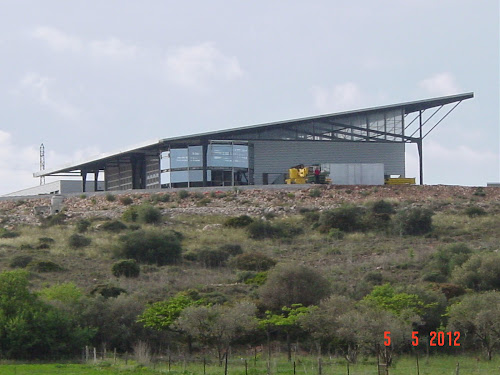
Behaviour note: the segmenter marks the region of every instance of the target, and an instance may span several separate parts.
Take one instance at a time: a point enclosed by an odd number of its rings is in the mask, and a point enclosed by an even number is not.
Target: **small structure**
[[[5,197],[26,196],[49,195],[65,194],[76,193],[83,193],[82,185],[81,181],[75,180],[60,180],[29,188],[7,194],[3,195]],[[86,191],[90,192],[94,191],[95,185],[94,181],[88,181],[86,184]],[[97,181],[97,191],[104,191],[104,181]]]

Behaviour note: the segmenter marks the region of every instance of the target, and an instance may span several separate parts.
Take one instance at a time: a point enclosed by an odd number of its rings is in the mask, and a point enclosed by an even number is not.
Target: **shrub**
[[[198,260],[198,253],[197,253],[193,251],[189,251],[189,252],[183,254],[183,259],[194,262]]]
[[[105,195],[105,199],[109,202],[113,202],[116,201],[116,196],[114,194],[110,193],[106,193]]]
[[[500,255],[492,253],[488,254],[474,255],[461,266],[457,267],[453,270],[453,278],[456,282],[458,284],[464,287],[473,289],[477,291],[497,290],[500,289]]]
[[[315,224],[319,221],[320,215],[320,213],[316,211],[306,211],[302,212],[299,212],[302,214],[304,223],[311,225]]]
[[[422,279],[423,281],[432,282],[442,283],[447,281],[447,277],[440,272],[438,271],[430,271],[428,272],[427,272],[422,275]]]
[[[198,252],[198,261],[206,267],[220,267],[225,265],[225,263],[229,257],[229,255],[226,251],[219,249],[203,249]]]
[[[250,285],[255,285],[260,286],[264,284],[267,280],[267,272],[258,272],[252,277],[248,278],[245,280],[244,281],[245,284]]]
[[[124,211],[122,215],[122,219],[127,222],[136,222],[138,217],[137,206],[132,206],[130,207],[129,207]]]
[[[43,273],[50,272],[58,272],[64,270],[61,266],[54,262],[50,261],[32,261],[28,266],[28,267],[31,271]]]
[[[105,298],[115,298],[119,296],[120,294],[128,292],[124,289],[113,285],[105,284],[99,284],[91,290],[91,295],[95,295],[97,294],[102,296]]]
[[[208,198],[203,198],[201,199],[195,204],[199,207],[203,207],[210,203],[212,201]]]
[[[9,265],[12,268],[26,268],[33,260],[34,259],[30,256],[26,255],[20,255],[12,258]]]
[[[75,249],[85,247],[91,244],[91,239],[89,238],[75,233],[68,238],[68,244],[70,247]]]
[[[328,233],[328,237],[332,239],[342,240],[344,237],[344,232],[341,230],[337,228],[331,228]]]
[[[255,239],[274,238],[279,236],[279,229],[277,228],[271,223],[267,221],[260,220],[256,220],[247,226],[247,230],[250,238]]]
[[[179,190],[177,194],[179,199],[184,199],[188,197],[189,197],[189,192],[185,190]]]
[[[118,254],[123,258],[134,259],[140,263],[156,264],[160,266],[168,264],[173,264],[180,260],[182,250],[179,235],[172,231],[138,230],[119,237],[119,243]]]
[[[360,231],[365,229],[365,224],[363,220],[364,209],[362,207],[354,206],[343,206],[333,210],[323,211],[320,215],[318,223],[320,232],[328,232],[330,229],[335,228],[342,230],[340,231],[349,232]]]
[[[112,274],[117,277],[123,276],[128,277],[138,277],[140,273],[140,267],[136,261],[132,259],[122,260],[117,262],[113,264],[112,269]]]
[[[41,217],[40,219],[43,227],[49,227],[57,225],[61,225],[65,223],[65,221],[67,218],[66,214],[64,212],[60,212],[54,215],[50,215],[45,218]]]
[[[243,251],[241,245],[237,244],[224,244],[220,246],[219,249],[226,252],[227,253],[231,256],[235,256],[243,253]]]
[[[232,217],[227,219],[224,223],[224,225],[228,227],[239,228],[245,227],[249,225],[254,221],[250,216],[246,215],[240,215],[242,216]]]
[[[149,224],[155,224],[160,222],[162,217],[161,215],[161,211],[158,209],[150,205],[146,204],[142,205],[140,205],[137,209],[137,220],[142,223]]]
[[[55,240],[53,238],[47,237],[40,237],[39,239],[39,243],[43,243],[50,244],[55,243]]]
[[[483,197],[487,196],[486,195],[486,193],[482,187],[478,187],[474,192],[473,195]]]
[[[127,206],[132,204],[133,203],[133,199],[131,197],[127,196],[121,196],[120,198],[119,196],[119,201],[122,205]]]
[[[373,203],[372,210],[372,212],[376,214],[390,214],[388,215],[395,213],[395,209],[391,203],[384,200],[380,200]]]
[[[85,219],[80,219],[76,224],[76,229],[78,233],[85,233],[88,229],[90,227],[91,223],[89,220]]]
[[[432,231],[432,219],[433,213],[431,210],[423,208],[408,208],[398,212],[395,222],[396,224],[396,228],[400,234],[407,235],[421,235],[426,234]]]
[[[309,190],[309,196],[312,197],[320,197],[321,195],[321,190],[317,188],[314,188]]]
[[[363,278],[366,282],[378,285],[382,284],[383,279],[383,275],[378,271],[371,271],[367,273],[366,273]]]
[[[10,238],[15,238],[20,236],[20,234],[19,233],[14,231],[10,231],[4,228],[0,228],[0,238],[5,238],[3,239]]]
[[[471,257],[472,251],[467,245],[460,243],[450,244],[440,249],[433,255],[432,260],[432,265],[441,273],[446,276],[450,275],[455,267],[460,266],[464,263]]]
[[[232,263],[236,268],[240,270],[251,271],[266,271],[275,266],[276,265],[276,261],[262,253],[258,252],[254,252],[250,253],[244,253],[237,256],[233,259]]]
[[[466,215],[472,218],[486,215],[486,211],[481,207],[475,206],[471,206],[466,209],[465,212]]]
[[[126,229],[128,228],[125,224],[118,220],[113,220],[105,222],[99,228],[105,231],[117,233]]]

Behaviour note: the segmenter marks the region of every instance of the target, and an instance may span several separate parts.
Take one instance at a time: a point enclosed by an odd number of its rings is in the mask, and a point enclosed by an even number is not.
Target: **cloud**
[[[451,95],[460,92],[460,89],[456,81],[454,76],[448,72],[444,72],[435,75],[429,78],[423,80],[419,82],[419,87],[422,88],[432,95],[441,95],[439,96],[447,95]]]
[[[363,103],[364,99],[363,95],[358,85],[352,82],[348,82],[337,85],[330,89],[319,86],[313,86],[311,90],[313,97],[315,107],[324,112],[333,112],[343,110],[349,110],[357,108]]]
[[[57,51],[70,51],[74,53],[83,54],[101,58],[128,59],[136,56],[138,52],[138,47],[127,43],[115,37],[111,37],[101,40],[92,40],[88,41],[66,33],[58,29],[47,26],[43,26],[35,29],[31,35],[36,39],[44,41],[51,48]]]
[[[51,90],[54,81],[48,77],[42,76],[40,74],[31,72],[27,74],[21,79],[17,93],[24,93],[31,96],[41,104],[61,116],[68,118],[75,118],[80,114],[80,110],[63,99],[56,96]]]
[[[52,48],[60,51],[65,50],[69,50],[75,52],[80,52],[83,48],[83,44],[81,40],[73,36],[67,34],[55,28],[46,26],[36,28],[32,33],[32,36],[45,42]]]
[[[21,146],[15,143],[11,134],[5,131],[0,130],[0,179],[2,183],[0,186],[0,195],[39,185],[39,179],[33,178],[33,172],[39,170],[39,146]],[[99,153],[95,147],[90,147],[76,150],[70,155],[59,154],[53,151],[47,150],[46,146],[46,169],[49,169],[59,164],[61,160],[79,160],[84,159]],[[50,179],[57,180],[61,178],[48,177],[47,183]]]
[[[106,40],[99,40],[90,42],[89,45],[90,50],[93,56],[102,57],[106,57],[122,59],[122,58],[127,59],[136,57],[138,49],[135,45],[131,45],[127,44],[120,40],[114,37],[112,37]]]
[[[233,56],[226,56],[222,53],[210,42],[206,42],[198,45],[187,47],[179,47],[166,57],[166,62],[167,76],[169,80],[179,85],[189,88],[200,90],[205,90],[209,80],[221,80],[230,81],[242,77],[244,73],[237,58]]]

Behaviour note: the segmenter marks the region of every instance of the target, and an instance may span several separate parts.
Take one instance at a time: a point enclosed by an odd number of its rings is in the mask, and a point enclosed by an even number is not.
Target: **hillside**
[[[24,268],[30,271],[30,289],[36,291],[46,290],[55,285],[71,282],[85,295],[98,294],[103,287],[122,288],[120,307],[114,301],[100,307],[114,312],[109,315],[129,313],[130,326],[126,341],[110,328],[106,342],[121,341],[121,349],[127,349],[138,339],[153,338],[153,334],[141,330],[135,320],[149,303],[166,300],[185,290],[216,304],[232,304],[243,300],[255,302],[262,312],[274,297],[264,300],[261,286],[273,271],[264,272],[269,267],[251,268],[241,254],[258,254],[259,262],[270,259],[279,265],[304,265],[326,278],[330,294],[358,301],[371,293],[377,287],[388,283],[400,292],[416,294],[441,305],[440,315],[460,295],[494,289],[500,282],[500,271],[487,286],[469,284],[460,274],[460,266],[475,256],[500,256],[500,188],[485,188],[446,186],[313,187],[269,190],[183,191],[148,194],[128,192],[69,197],[65,199],[63,213],[50,217],[36,216],[33,207],[51,204],[48,198],[0,201],[0,219],[4,228],[0,240],[0,271]],[[112,271],[113,264],[123,257],[124,235],[155,233],[170,233],[180,239],[181,256],[162,263],[141,260],[139,277],[114,277]],[[432,217],[432,228],[420,234],[405,234],[399,223],[402,213],[423,207]],[[341,214],[356,216],[359,221],[339,231],[328,217],[329,213],[344,209]],[[254,233],[245,225],[228,226],[227,218],[248,215],[259,225]],[[159,219],[130,221],[133,212],[144,208],[161,213]],[[81,238],[76,244],[69,239],[77,233]],[[454,257],[457,253],[466,254],[459,263]],[[382,200],[385,212],[374,209]],[[103,337],[98,335],[92,340],[97,346]],[[42,262],[54,262],[47,268]]]

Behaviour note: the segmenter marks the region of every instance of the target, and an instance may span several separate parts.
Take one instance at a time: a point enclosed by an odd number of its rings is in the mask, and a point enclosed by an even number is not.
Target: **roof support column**
[[[83,169],[81,170],[82,184],[82,192],[86,192],[86,187],[87,171]]]
[[[94,192],[97,192],[98,190],[98,183],[99,169],[98,169],[94,171]]]
[[[209,184],[207,184],[208,180],[207,175],[207,163],[208,155],[207,157],[208,149],[208,143],[207,141],[203,141],[201,147],[202,145],[202,173],[203,187],[205,187]]]
[[[418,148],[419,158],[419,163],[420,181],[420,185],[423,185],[423,141],[422,120],[422,110],[420,110],[419,113],[419,140],[417,144]]]

